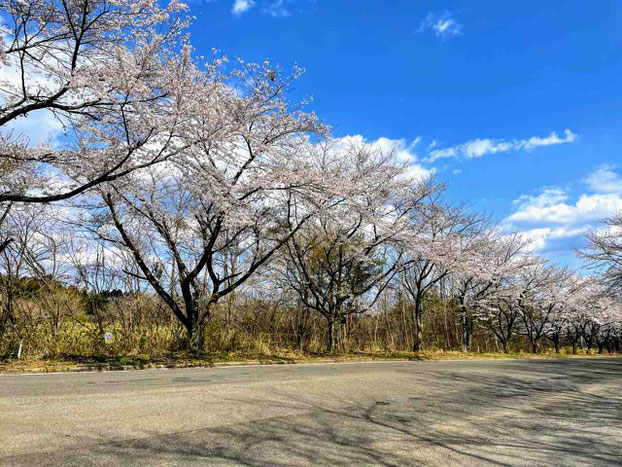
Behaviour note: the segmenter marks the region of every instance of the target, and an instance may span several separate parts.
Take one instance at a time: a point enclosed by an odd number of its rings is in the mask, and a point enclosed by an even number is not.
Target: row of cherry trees
[[[2,254],[2,329],[16,323],[12,305],[24,291],[24,279],[34,278],[53,287],[59,284],[72,284],[92,295],[87,312],[97,319],[97,300],[113,293],[156,295],[171,315],[186,329],[188,345],[196,349],[203,348],[204,329],[210,322],[216,306],[230,307],[238,293],[290,297],[290,303],[324,318],[326,325],[326,345],[329,350],[341,348],[342,330],[361,316],[379,313],[381,301],[391,300],[394,306],[406,304],[414,329],[413,350],[424,348],[424,319],[439,300],[449,305],[460,318],[463,350],[470,350],[473,330],[488,332],[505,352],[518,337],[529,342],[534,353],[544,341],[558,351],[564,345],[613,350],[621,348],[622,312],[616,293],[605,281],[550,264],[530,251],[530,243],[517,234],[505,234],[483,217],[470,214],[465,208],[442,204],[442,187],[430,180],[410,181],[406,192],[401,177],[396,178],[401,194],[409,193],[396,201],[394,191],[374,191],[383,198],[374,212],[370,189],[353,207],[349,198],[329,210],[316,211],[306,222],[283,221],[265,231],[244,225],[214,241],[211,227],[195,222],[186,214],[194,199],[176,184],[164,196],[156,184],[149,201],[137,206],[121,196],[113,203],[108,196],[90,196],[82,206],[17,205],[7,216],[5,228],[13,241]],[[299,203],[295,208],[310,216],[310,209]],[[191,271],[197,271],[194,280],[185,282]],[[180,196],[184,202],[173,203]]]
[[[308,227],[311,232],[293,238],[282,256],[283,263],[279,271],[286,279],[285,285],[294,289],[299,295],[303,304],[325,316],[328,326],[328,349],[334,345],[334,326],[351,314],[359,314],[371,309],[386,288],[405,292],[411,306],[415,335],[413,350],[420,350],[423,345],[423,319],[426,305],[432,296],[448,301],[457,309],[461,319],[463,349],[470,350],[473,326],[487,329],[507,353],[511,341],[519,336],[526,337],[535,353],[543,340],[548,340],[558,352],[562,342],[569,343],[575,352],[579,340],[589,348],[620,349],[622,333],[622,306],[615,293],[602,280],[578,275],[568,269],[549,264],[542,258],[532,253],[530,243],[518,234],[504,234],[481,217],[468,214],[464,209],[430,203],[424,203],[425,219],[412,220],[400,238],[391,233],[390,239],[378,235],[353,237],[353,224],[340,224],[343,232],[336,230],[335,224]]]
[[[563,339],[574,346],[579,338],[601,346],[619,345],[622,321],[610,266],[604,280],[582,277],[547,263],[530,252],[530,245],[519,235],[502,232],[485,217],[445,202],[443,184],[416,174],[392,151],[354,138],[332,138],[328,126],[303,109],[305,101],[293,105],[286,97],[301,69],[288,76],[268,63],[230,65],[223,56],[208,61],[196,58],[185,30],[188,23],[184,4],[139,0],[3,0],[0,45],[3,72],[0,84],[0,248],[3,277],[34,277],[75,282],[90,290],[109,288],[154,293],[185,329],[189,348],[203,349],[205,331],[216,306],[241,290],[258,287],[295,294],[301,306],[326,318],[328,350],[339,348],[339,329],[349,317],[373,312],[378,301],[390,289],[402,289],[409,298],[416,333],[412,350],[423,348],[423,319],[430,297],[443,295],[456,303],[461,316],[463,347],[469,350],[473,326],[485,326],[505,348],[517,334],[526,335],[535,351],[544,338],[559,346]],[[33,145],[19,130],[19,123],[38,113],[54,116],[63,132],[46,144]],[[597,259],[599,232],[594,232],[590,259],[601,270],[608,259]],[[3,327],[13,319],[9,286],[4,302]]]

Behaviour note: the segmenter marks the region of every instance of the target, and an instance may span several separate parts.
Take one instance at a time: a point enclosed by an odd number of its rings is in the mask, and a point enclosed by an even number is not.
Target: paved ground
[[[570,359],[564,360],[370,363],[276,366],[28,376],[0,376],[0,465],[203,465],[207,464],[284,465],[613,465],[622,465],[622,359]]]

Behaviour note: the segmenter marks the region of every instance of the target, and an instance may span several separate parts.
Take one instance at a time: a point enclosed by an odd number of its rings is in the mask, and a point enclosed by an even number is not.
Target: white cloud
[[[576,227],[578,228],[561,227],[553,228],[547,227],[530,229],[521,231],[522,237],[532,242],[529,246],[531,251],[543,251],[548,249],[555,240],[561,240],[573,238],[583,234],[587,232],[587,226]]]
[[[538,229],[534,229],[523,231],[522,230],[521,234],[525,239],[530,241],[529,248],[532,251],[536,251],[543,250],[546,246],[546,240],[551,231],[551,228],[540,228]]]
[[[565,128],[564,133],[565,136],[561,138],[553,131],[549,136],[544,138],[536,137],[532,137],[527,140],[520,141],[521,147],[519,148],[529,151],[537,147],[553,145],[567,143],[576,141],[577,135],[570,130]]]
[[[488,139],[477,139],[472,141],[465,143],[461,149],[467,158],[477,158],[489,153],[494,154],[500,152],[507,152],[512,149],[513,145],[511,143],[503,141],[496,141]]]
[[[512,202],[515,207],[519,209],[531,207],[535,207],[542,208],[558,204],[566,201],[568,197],[565,191],[556,187],[545,187],[540,194],[536,196],[528,195],[522,195]]]
[[[362,135],[349,135],[336,140],[337,145],[346,144],[366,145],[375,150],[380,150],[386,153],[393,151],[397,160],[407,165],[406,176],[412,178],[417,179],[426,178],[436,173],[435,168],[428,168],[424,167],[419,163],[419,159],[415,151],[415,148],[421,140],[421,136],[416,138],[410,142],[404,139],[393,139],[381,137],[373,141],[366,140]]]
[[[598,193],[622,193],[622,176],[614,170],[618,167],[614,165],[600,165],[592,173],[588,175],[584,181],[590,189]]]
[[[441,158],[452,158],[458,156],[458,151],[457,147],[450,147],[448,148],[440,149],[432,151],[428,159],[429,162],[433,162]]]
[[[567,196],[556,190],[549,190],[538,196],[524,196],[515,201],[519,204],[519,209],[505,219],[508,221],[533,224],[539,223],[573,225],[588,222],[593,222],[614,215],[622,209],[622,196],[617,194],[582,194],[575,203],[567,203]],[[555,191],[551,197],[551,191]]]
[[[452,18],[438,20],[432,27],[436,32],[436,36],[457,35],[461,33],[462,25]]]
[[[519,230],[528,238],[533,241],[532,248],[542,251],[551,248],[553,244],[565,239],[565,248],[568,249],[568,240],[582,235],[591,227],[598,225],[602,219],[616,215],[622,208],[622,192],[604,193],[583,193],[573,201],[565,190],[555,187],[545,187],[538,195],[522,195],[513,202],[514,212],[501,221],[505,231]],[[602,166],[593,171],[592,175],[601,173]],[[611,180],[609,176],[604,179]]]
[[[397,159],[403,162],[416,162],[417,157],[414,151],[415,146],[420,142],[421,138],[419,137],[409,143],[403,139],[390,139],[385,137],[381,137],[374,141],[369,143],[373,147],[388,152],[394,150],[397,158]]]
[[[292,1],[290,0],[275,0],[267,3],[262,9],[263,12],[273,17],[278,18],[283,18],[291,16],[291,12],[288,8],[288,4]]]
[[[11,121],[0,128],[0,133],[5,135],[10,133],[17,138],[25,138],[30,146],[34,146],[44,143],[49,143],[54,144],[55,140],[62,133],[63,126],[60,120],[54,116],[52,112],[43,109],[27,113],[29,114]],[[0,89],[12,88],[21,86],[21,76],[20,69],[14,61],[7,66],[0,66]],[[42,87],[53,86],[53,82],[46,76],[37,70],[31,70],[29,73],[29,79],[27,85],[31,87],[40,86]],[[0,102],[4,103],[6,95],[0,91]]]
[[[468,159],[481,157],[488,154],[504,153],[521,150],[530,151],[538,147],[574,142],[578,136],[567,128],[564,132],[564,137],[559,137],[554,131],[548,137],[533,137],[526,139],[509,141],[501,139],[479,138],[455,146],[431,151],[426,161],[432,162],[441,158],[454,158],[463,157]]]
[[[418,164],[413,163],[408,166],[406,170],[406,174],[405,174],[408,179],[419,180],[423,180],[428,178],[436,173],[436,169],[428,169]]]
[[[26,116],[12,121],[2,127],[0,133],[5,134],[11,133],[15,137],[22,137],[27,140],[29,146],[36,146],[45,143],[53,146],[63,130],[63,125],[52,113],[46,110],[39,110],[30,113]]]
[[[451,12],[444,12],[442,15],[434,12],[430,12],[420,24],[415,33],[416,34],[426,31],[434,31],[436,36],[444,39],[453,36],[460,35],[462,32],[462,24],[457,21],[453,16]]]
[[[420,136],[410,142],[403,139],[392,139],[381,137],[374,141],[369,143],[374,148],[382,149],[385,152],[394,151],[398,161],[406,163],[407,167],[406,176],[411,178],[418,179],[427,178],[435,173],[435,169],[428,169],[422,166],[418,162],[418,158],[415,152],[415,147],[421,140]]]
[[[234,15],[239,16],[247,11],[252,8],[255,4],[256,3],[252,0],[235,0],[231,10]]]
[[[239,16],[256,6],[259,6],[259,12],[266,15],[276,18],[286,18],[296,14],[301,14],[314,10],[316,5],[317,0],[235,0],[231,11],[234,15]]]

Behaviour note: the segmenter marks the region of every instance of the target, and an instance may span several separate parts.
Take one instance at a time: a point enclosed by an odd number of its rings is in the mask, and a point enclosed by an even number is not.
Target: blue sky
[[[522,230],[533,238],[539,251],[558,263],[577,264],[570,249],[582,246],[581,233],[600,218],[622,209],[622,91],[622,3],[614,1],[524,1],[520,2],[474,1],[469,2],[332,0],[194,0],[190,5],[197,19],[192,28],[193,42],[201,54],[216,46],[222,53],[252,61],[269,60],[290,68],[295,62],[308,70],[298,83],[293,97],[311,94],[315,99],[310,108],[334,128],[336,136],[359,135],[368,141],[387,140],[399,147],[416,166],[435,172],[440,180],[449,181],[449,197],[490,213],[507,228]]]
[[[585,229],[622,210],[622,1],[535,1],[509,2],[495,1],[445,2],[441,1],[303,0],[189,0],[195,21],[191,27],[192,41],[198,55],[210,56],[213,47],[230,57],[238,56],[247,61],[280,63],[286,70],[297,64],[307,69],[290,97],[295,101],[311,94],[315,99],[309,107],[334,128],[336,137],[353,136],[386,147],[395,146],[416,171],[434,173],[439,180],[449,183],[448,198],[492,215],[508,232],[518,230],[533,239],[536,250],[559,264],[580,265],[571,249],[582,247]],[[35,144],[48,139],[60,130],[60,123],[39,114],[19,122],[19,130],[30,136]]]

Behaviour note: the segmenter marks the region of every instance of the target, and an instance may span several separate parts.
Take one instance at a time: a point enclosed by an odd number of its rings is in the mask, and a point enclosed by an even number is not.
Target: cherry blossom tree
[[[597,332],[595,338],[599,354],[603,353],[605,346],[611,353],[611,345],[612,341],[619,332],[622,318],[622,313],[620,304],[617,300],[610,296],[601,296],[593,305],[592,321],[596,323]]]
[[[474,230],[475,237],[467,238],[470,242],[461,249],[469,254],[451,274],[451,279],[453,283],[454,295],[458,301],[460,309],[462,333],[462,344],[464,352],[470,350],[471,342],[472,318],[469,318],[469,308],[474,316],[481,316],[482,312],[502,289],[502,285],[508,277],[514,274],[527,265],[531,261],[527,253],[529,242],[516,233],[509,235],[501,234],[498,228],[492,227],[479,232]]]
[[[103,202],[93,213],[91,230],[101,238],[127,251],[140,271],[139,279],[148,282],[187,330],[189,347],[197,351],[203,347],[203,332],[216,302],[241,286],[283,246],[316,211],[328,209],[348,195],[352,185],[347,173],[339,171],[327,172],[317,165],[309,135],[323,136],[327,130],[313,115],[304,113],[284,100],[290,78],[283,78],[279,70],[265,65],[245,65],[237,75],[241,87],[238,92],[221,92],[213,102],[196,109],[195,122],[186,128],[180,144],[191,141],[183,157],[127,175],[123,180],[102,185],[100,191]],[[215,95],[212,83],[208,80],[193,90],[199,97],[208,101]],[[243,250],[244,254],[235,255],[237,265],[226,263],[232,249]]]
[[[158,1],[128,0],[5,0],[0,3],[3,20],[0,27],[0,58],[3,66],[0,84],[0,167],[0,202],[47,202],[70,198],[102,182],[118,179],[134,169],[164,160],[181,149],[174,142],[177,127],[188,118],[186,97],[192,90],[188,61],[189,49],[182,34],[187,21],[180,14],[185,7],[175,1],[161,7]],[[52,142],[33,146],[26,135],[15,129],[15,125],[37,114],[46,113],[62,127],[63,135]]]
[[[573,353],[576,353],[576,341],[572,326],[573,316],[579,308],[583,307],[584,303],[582,294],[586,283],[585,279],[571,273],[559,283],[552,286],[551,295],[556,304],[549,311],[548,316],[548,330],[545,331],[545,336],[554,346],[555,352],[559,353],[562,340],[566,335],[568,340],[573,346]]]
[[[394,277],[404,266],[404,253],[398,246],[410,236],[410,220],[432,195],[442,189],[432,178],[416,179],[405,177],[405,167],[396,161],[393,151],[384,152],[364,144],[350,144],[346,147],[328,148],[322,156],[324,163],[331,161],[324,169],[332,172],[336,162],[339,171],[350,176],[357,186],[356,192],[334,208],[320,213],[290,239],[277,266],[286,287],[294,289],[305,307],[321,314],[327,320],[327,350],[331,351],[339,347],[339,327],[345,323],[348,316],[367,312],[375,303]]]
[[[477,301],[477,306],[474,307],[474,312],[477,322],[490,331],[501,344],[504,352],[509,352],[509,344],[516,335],[520,324],[521,305],[526,293],[531,291],[531,286],[525,278],[529,277],[528,270],[542,265],[542,260],[529,252],[529,244],[519,235],[515,234],[502,239],[496,254],[498,259],[490,265],[493,279],[492,287]]]
[[[404,252],[407,264],[402,277],[402,283],[413,304],[413,320],[415,327],[414,351],[419,351],[423,344],[423,323],[424,301],[428,293],[454,270],[467,269],[471,259],[469,250],[473,240],[486,224],[481,216],[469,213],[464,206],[455,207],[443,204],[439,193],[435,193],[435,199],[431,200],[427,207],[415,213],[411,220],[411,237],[405,244]]]
[[[573,318],[576,334],[583,338],[589,352],[596,343],[600,354],[605,346],[610,346],[612,341],[619,333],[622,315],[621,314],[619,297],[609,295],[610,290],[608,282],[601,282],[598,278],[588,277],[584,281],[581,297]]]
[[[615,216],[604,220],[604,227],[593,229],[587,233],[586,237],[589,243],[588,248],[578,253],[585,260],[587,265],[601,273],[603,282],[608,288],[610,293],[622,296],[622,212]]]
[[[528,338],[532,348],[532,352],[536,354],[539,342],[548,332],[557,310],[563,307],[564,302],[567,298],[568,289],[564,286],[571,276],[567,269],[541,263],[537,263],[533,266],[524,269],[519,276],[517,283],[518,293],[515,299],[515,306],[518,310],[522,323],[522,331]]]

